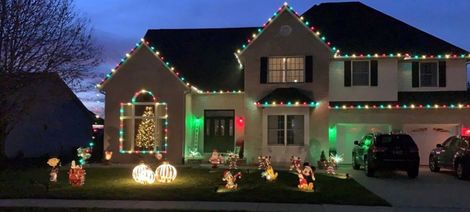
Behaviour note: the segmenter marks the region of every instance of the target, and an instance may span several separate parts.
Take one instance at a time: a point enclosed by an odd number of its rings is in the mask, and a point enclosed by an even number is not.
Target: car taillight
[[[381,152],[385,152],[387,148],[385,147],[379,147],[373,146],[372,149],[373,154],[374,153]]]

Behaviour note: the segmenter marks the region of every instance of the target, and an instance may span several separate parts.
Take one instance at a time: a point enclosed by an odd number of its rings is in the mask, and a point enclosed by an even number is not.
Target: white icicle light
[[[142,163],[134,168],[132,174],[133,178],[137,183],[144,184],[151,184],[155,182],[155,174],[150,167]]]
[[[163,162],[163,164],[158,167],[157,168],[155,172],[155,177],[157,181],[163,183],[167,183],[171,182],[175,179],[177,175],[177,171],[175,167],[171,165],[167,162]]]

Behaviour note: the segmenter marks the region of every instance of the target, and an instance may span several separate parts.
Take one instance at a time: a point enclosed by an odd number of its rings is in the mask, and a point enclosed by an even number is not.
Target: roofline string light
[[[198,93],[202,93],[202,91],[197,88],[189,83],[168,61],[165,61],[165,59],[161,54],[155,47],[151,46],[149,46],[149,42],[142,38],[141,38],[140,42],[135,44],[135,46],[130,52],[126,53],[124,58],[122,58],[115,68],[111,69],[110,73],[106,74],[106,76],[100,83],[95,86],[100,89],[101,89],[104,83],[112,77],[122,66],[124,64],[135,54],[136,50],[143,46],[147,47],[150,51],[154,53],[155,56],[161,60],[162,64],[171,72],[188,88],[193,89]]]
[[[371,105],[367,104],[361,105],[348,105],[342,104],[344,105],[339,105],[329,106],[329,109],[336,110],[363,109],[470,109],[470,104],[440,104],[442,105],[436,104],[383,104],[377,105],[375,104]]]
[[[325,36],[321,36],[321,34],[314,26],[310,26],[310,25],[309,21],[304,20],[304,17],[299,15],[293,8],[292,6],[289,6],[287,2],[284,2],[283,6],[279,7],[277,11],[273,14],[273,16],[268,19],[262,26],[262,28],[258,28],[257,31],[252,34],[251,38],[247,39],[246,43],[242,44],[241,49],[237,49],[235,53],[238,55],[241,55],[253,41],[257,39],[267,28],[271,23],[273,23],[276,18],[281,14],[283,10],[286,10],[293,13],[304,26],[308,29],[321,41],[330,49],[332,53],[338,53],[341,51],[340,50],[333,46],[331,46],[331,42],[327,40]]]
[[[400,53],[392,54],[394,53],[388,54],[377,54],[379,53],[371,54],[350,54],[352,55],[346,54],[341,55],[338,53],[334,54],[334,58],[341,59],[353,59],[357,58],[361,59],[368,58],[402,58],[405,60],[423,60],[430,59],[428,60],[437,59],[470,59],[470,54],[466,55],[467,54],[459,54],[461,55],[453,54],[449,54],[427,55],[412,55],[408,53],[403,53],[405,54]]]
[[[216,94],[239,93],[244,93],[240,90],[226,91],[203,91],[199,89],[195,86],[188,82],[168,61],[165,61],[165,59],[157,49],[153,46],[149,46],[149,42],[142,38],[140,42],[136,44],[134,48],[129,52],[125,54],[125,55],[116,66],[112,69],[110,73],[106,74],[106,77],[99,83],[95,86],[99,89],[101,89],[104,83],[114,75],[120,68],[124,64],[133,56],[137,49],[143,46],[147,47],[150,50],[154,53],[156,57],[160,59],[163,65],[170,71],[187,87],[194,90],[197,94]]]
[[[309,103],[307,102],[301,102],[297,101],[293,102],[289,101],[286,103],[285,103],[281,101],[279,102],[274,101],[272,102],[264,102],[262,103],[258,102],[254,102],[254,105],[258,107],[317,107],[319,106],[319,102],[315,102],[313,101]]]

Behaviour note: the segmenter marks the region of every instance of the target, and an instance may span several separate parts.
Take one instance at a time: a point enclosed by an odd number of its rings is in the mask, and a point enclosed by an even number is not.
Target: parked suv
[[[429,167],[432,172],[436,172],[440,171],[440,168],[446,168],[455,170],[456,176],[460,179],[464,179],[469,177],[470,173],[470,149],[469,145],[470,141],[470,136],[464,136],[460,137],[452,136],[445,141],[441,144],[437,144],[435,149],[432,150],[429,157]]]
[[[355,146],[352,153],[353,162],[353,168],[358,169],[363,165],[367,176],[371,177],[374,176],[374,171],[382,169],[394,169],[405,170],[410,178],[415,178],[418,176],[420,159],[419,156],[418,147],[410,136],[406,134],[380,134],[376,135],[372,134],[368,134],[359,141],[354,141]]]

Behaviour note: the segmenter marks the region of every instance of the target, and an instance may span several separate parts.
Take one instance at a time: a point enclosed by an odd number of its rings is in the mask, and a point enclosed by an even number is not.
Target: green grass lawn
[[[135,183],[131,176],[132,168],[86,168],[87,173],[85,185],[80,188],[69,186],[65,170],[61,170],[58,183],[46,188],[50,171],[46,168],[29,168],[24,170],[7,169],[0,173],[0,198],[54,198],[77,199],[148,200],[179,200],[202,201],[230,201],[304,203],[321,204],[383,205],[389,205],[386,201],[369,191],[352,179],[342,179],[321,174],[316,175],[316,185],[318,192],[310,193],[302,192],[297,189],[297,176],[291,173],[280,171],[277,181],[272,183],[266,182],[261,178],[260,171],[254,170],[242,170],[242,179],[238,181],[239,189],[233,192],[220,193],[216,192],[218,186],[224,185],[222,181],[222,168],[213,173],[205,169],[178,168],[178,175],[175,181],[169,184],[156,183],[151,185],[143,185]]]

